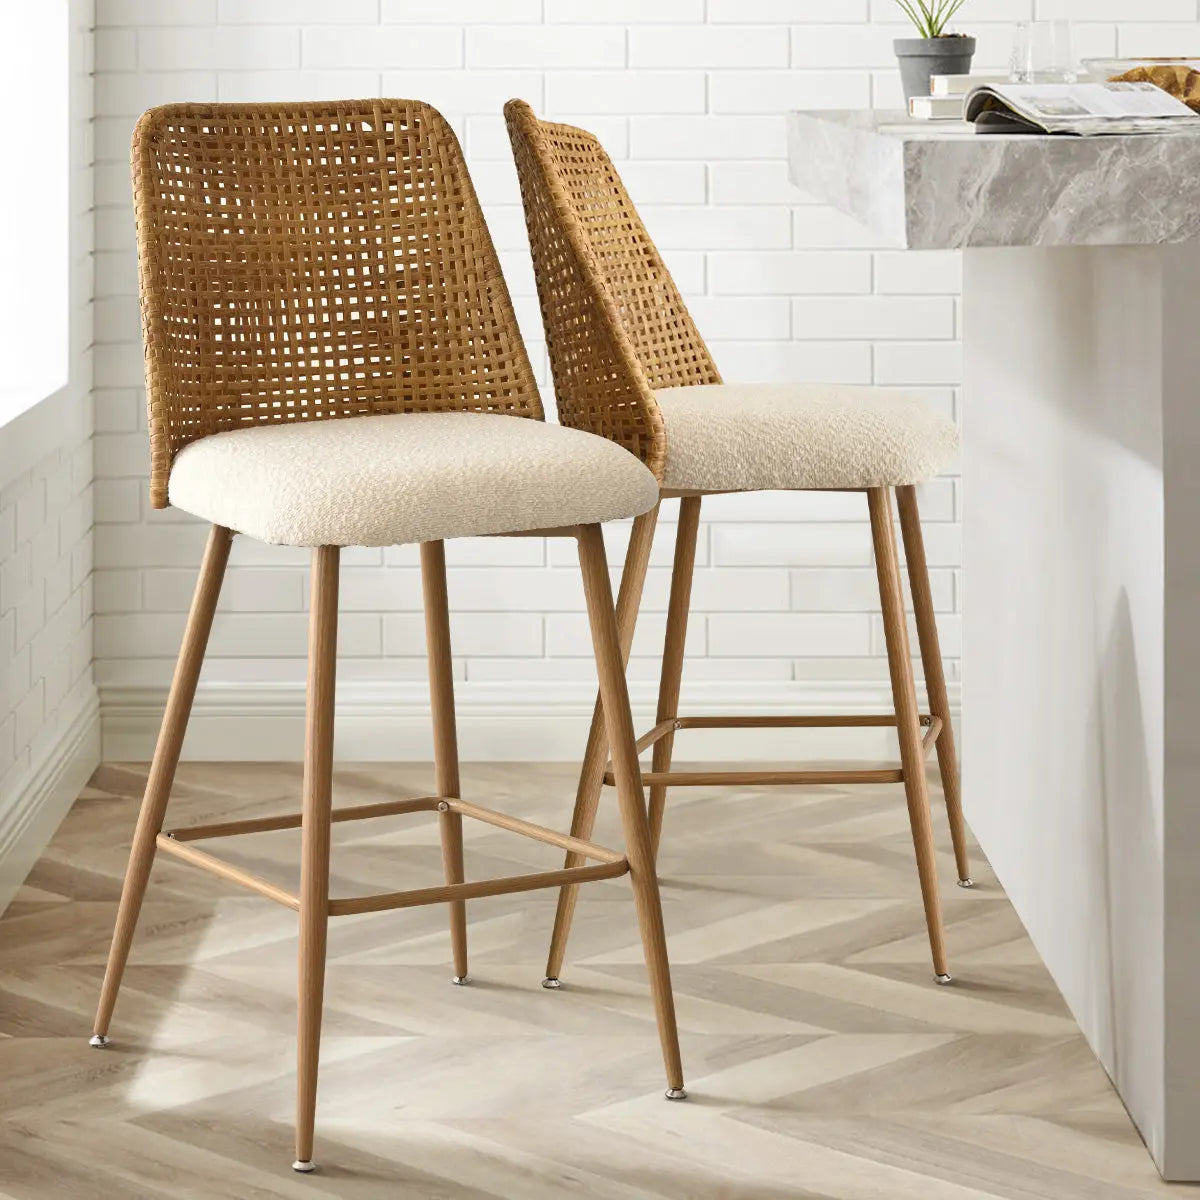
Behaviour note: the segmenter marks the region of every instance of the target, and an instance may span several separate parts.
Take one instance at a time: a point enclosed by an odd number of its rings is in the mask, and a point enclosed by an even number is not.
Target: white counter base
[[[964,800],[968,821],[1088,1039],[1111,1076],[1166,1178],[1200,1180],[1200,879],[1200,323],[1195,312],[1200,246],[967,249],[964,267]]]

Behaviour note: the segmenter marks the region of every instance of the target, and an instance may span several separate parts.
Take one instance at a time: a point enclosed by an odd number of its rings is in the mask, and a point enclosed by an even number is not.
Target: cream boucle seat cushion
[[[341,545],[380,546],[593,523],[642,514],[658,501],[658,486],[649,469],[619,445],[588,433],[515,416],[455,412],[381,415],[257,426],[208,436],[185,447],[175,458],[168,483],[171,505],[267,543],[297,546]]]
[[[667,458],[663,482],[664,488],[714,490],[852,489],[917,483],[936,475],[958,449],[956,425],[918,399],[869,387],[764,383],[686,386],[655,391],[666,429]]]

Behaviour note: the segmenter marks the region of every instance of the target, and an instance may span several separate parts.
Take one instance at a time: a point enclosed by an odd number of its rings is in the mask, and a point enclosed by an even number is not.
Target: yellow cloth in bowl
[[[1196,112],[1200,112],[1200,72],[1185,65],[1160,64],[1136,67],[1110,81],[1133,82],[1150,82],[1179,99]]]

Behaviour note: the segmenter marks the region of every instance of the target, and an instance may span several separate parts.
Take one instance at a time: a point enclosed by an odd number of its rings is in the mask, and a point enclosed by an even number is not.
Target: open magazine
[[[965,100],[964,119],[974,122],[978,133],[1043,133],[1081,135],[1180,132],[1200,132],[1200,114],[1152,83],[1113,81],[1067,84],[991,84],[975,88]]]

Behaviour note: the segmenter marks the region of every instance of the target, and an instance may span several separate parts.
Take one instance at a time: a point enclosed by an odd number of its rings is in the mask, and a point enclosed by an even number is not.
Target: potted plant
[[[946,32],[946,28],[966,0],[895,0],[918,31],[919,37],[895,39],[894,43],[906,99],[930,93],[930,77],[935,74],[968,74],[976,47],[975,38]]]

